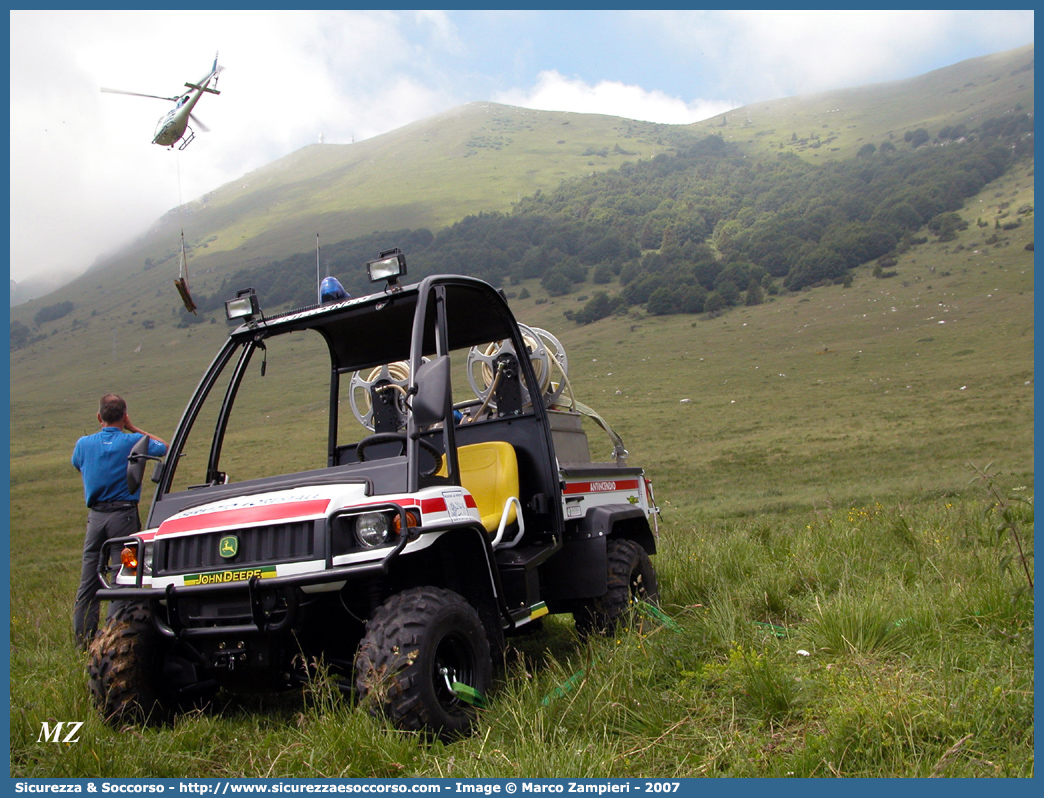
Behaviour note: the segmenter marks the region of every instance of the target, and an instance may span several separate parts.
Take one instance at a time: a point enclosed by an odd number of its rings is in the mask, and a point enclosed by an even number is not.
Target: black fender
[[[448,589],[458,593],[477,610],[486,628],[492,651],[499,652],[503,647],[503,629],[510,621],[487,532],[479,526],[460,526],[444,532],[431,546],[412,554],[401,555],[389,567],[389,576],[397,591],[422,584]]]
[[[608,570],[607,543],[609,539],[624,538],[635,541],[651,555],[656,553],[655,539],[644,511],[639,507],[628,504],[594,506],[565,536],[563,548],[539,568],[542,592],[549,604],[559,604],[574,599],[592,598],[604,595],[608,587]]]

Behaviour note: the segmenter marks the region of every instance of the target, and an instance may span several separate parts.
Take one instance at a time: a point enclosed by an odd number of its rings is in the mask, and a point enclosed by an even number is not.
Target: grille
[[[315,559],[318,522],[311,520],[299,522],[206,533],[157,541],[154,559],[154,572],[158,575],[196,572],[200,570],[234,568],[273,562],[288,562]],[[222,539],[233,535],[238,538],[238,552],[232,557],[222,557],[219,550]]]
[[[247,625],[254,622],[249,601],[234,598],[214,599],[195,599],[183,596],[178,599],[176,607],[176,617],[183,626],[190,629],[213,628]],[[285,596],[269,593],[262,598],[266,622],[270,625],[284,621],[288,611]]]

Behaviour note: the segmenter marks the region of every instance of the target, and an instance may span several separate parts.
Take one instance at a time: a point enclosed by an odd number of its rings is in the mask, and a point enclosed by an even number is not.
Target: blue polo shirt
[[[91,506],[97,502],[138,501],[141,489],[132,494],[127,489],[127,459],[133,447],[142,437],[140,433],[126,433],[115,427],[103,427],[99,432],[80,438],[75,445],[71,460],[72,464],[82,475],[87,507]],[[147,454],[154,456],[163,456],[167,450],[166,445],[150,438]]]

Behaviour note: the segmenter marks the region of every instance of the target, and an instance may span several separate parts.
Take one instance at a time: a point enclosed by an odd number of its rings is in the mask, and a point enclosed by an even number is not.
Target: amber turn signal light
[[[138,565],[137,547],[125,547],[121,553],[121,564],[131,572],[136,572]]]
[[[418,514],[412,511],[406,511],[407,524],[408,528],[415,528],[420,526],[420,520]],[[396,514],[393,519],[393,527],[396,534],[401,534],[401,515]]]

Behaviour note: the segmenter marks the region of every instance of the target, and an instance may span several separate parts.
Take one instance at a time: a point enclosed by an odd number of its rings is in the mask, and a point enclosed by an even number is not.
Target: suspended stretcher
[[[191,297],[187,281],[188,274],[186,248],[183,230],[181,233],[181,248],[180,275],[174,282],[180,296],[187,310],[196,315],[197,306]]]

